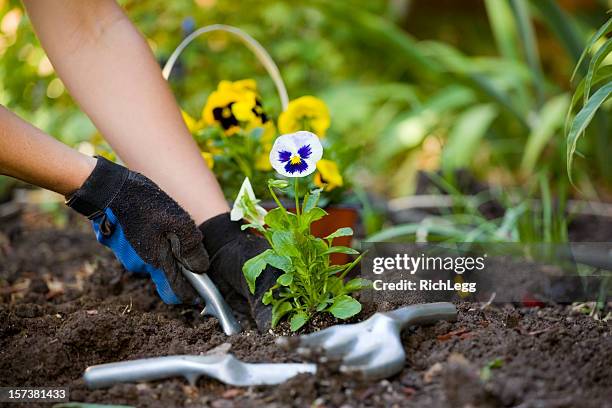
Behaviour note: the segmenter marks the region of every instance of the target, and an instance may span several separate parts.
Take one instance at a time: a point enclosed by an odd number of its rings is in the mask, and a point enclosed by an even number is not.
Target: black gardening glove
[[[99,157],[92,173],[79,189],[67,197],[67,205],[92,220],[98,241],[112,249],[116,256],[126,269],[132,272],[149,274],[156,286],[157,291],[164,302],[169,304],[194,303],[197,298],[196,292],[182,275],[179,264],[196,273],[203,273],[208,269],[209,259],[202,243],[202,235],[188,214],[153,182],[143,175]]]
[[[226,300],[234,310],[243,311],[246,304],[250,316],[255,320],[259,331],[267,331],[271,325],[271,306],[262,304],[262,298],[266,291],[275,284],[282,272],[268,265],[257,279],[255,293],[251,294],[241,268],[246,261],[270,248],[269,244],[264,238],[247,231],[241,231],[242,222],[231,222],[229,213],[224,213],[205,222],[199,227],[204,238],[204,244],[209,254],[211,265],[207,273],[221,292]]]

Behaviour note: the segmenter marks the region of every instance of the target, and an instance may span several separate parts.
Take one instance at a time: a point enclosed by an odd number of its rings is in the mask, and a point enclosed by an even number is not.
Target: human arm
[[[51,62],[69,91],[124,162],[132,169],[140,172],[153,180],[188,212],[198,224],[229,209],[216,180],[207,167],[183,121],[177,104],[145,40],[113,0],[24,0],[30,19]]]
[[[0,174],[8,175],[38,186],[66,195],[78,189],[91,173],[96,163],[96,159],[78,152],[61,143],[23,120],[0,105]]]

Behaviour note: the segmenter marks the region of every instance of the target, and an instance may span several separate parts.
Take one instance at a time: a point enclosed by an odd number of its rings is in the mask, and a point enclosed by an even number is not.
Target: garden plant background
[[[481,178],[497,185],[524,186],[524,194],[538,194],[538,174],[543,173],[553,192],[574,193],[566,174],[564,122],[572,91],[571,73],[589,37],[606,21],[608,2],[592,0],[540,1],[387,1],[345,2],[318,0],[305,2],[188,0],[168,2],[151,0],[121,2],[132,20],[144,34],[161,64],[192,29],[216,22],[240,27],[262,43],[277,63],[292,98],[313,94],[328,103],[333,122],[328,137],[335,143],[366,149],[367,155],[354,154],[353,176],[360,188],[377,191],[393,198],[414,192],[416,170],[471,168]],[[97,139],[95,129],[70,99],[37,42],[18,1],[2,0],[0,6],[0,102],[71,146]],[[271,79],[251,53],[226,33],[212,33],[193,43],[184,54],[170,81],[183,110],[198,117],[207,97],[221,80],[256,79],[266,110],[276,118],[281,110]],[[580,143],[574,171],[575,183],[587,198],[607,198],[612,184],[612,163],[609,159],[610,116],[600,113]],[[2,180],[3,189],[10,182]]]

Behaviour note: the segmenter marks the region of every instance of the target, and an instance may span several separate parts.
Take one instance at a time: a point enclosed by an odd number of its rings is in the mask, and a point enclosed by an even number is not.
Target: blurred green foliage
[[[368,152],[356,156],[353,176],[361,185],[395,197],[413,192],[415,171],[444,169],[447,173],[466,166],[491,183],[519,186],[535,173],[548,175],[553,194],[567,183],[563,125],[572,90],[569,77],[588,39],[606,20],[607,1],[587,0],[472,0],[466,1],[388,0],[354,1],[328,0],[294,1],[232,0],[121,0],[121,4],[137,27],[143,32],[161,65],[184,37],[195,28],[217,22],[241,27],[264,45],[279,66],[291,98],[311,93],[324,99],[332,112],[331,142]],[[0,0],[0,102],[51,134],[72,145],[91,138],[96,130],[78,109],[52,71],[17,0]],[[184,53],[170,80],[182,109],[198,117],[207,97],[221,79],[256,78],[267,110],[275,117],[281,108],[272,82],[254,56],[235,39],[218,32],[198,40]],[[581,190],[593,196],[608,194],[611,181],[609,106],[604,106],[597,125],[588,130],[600,136],[580,139],[574,177]]]

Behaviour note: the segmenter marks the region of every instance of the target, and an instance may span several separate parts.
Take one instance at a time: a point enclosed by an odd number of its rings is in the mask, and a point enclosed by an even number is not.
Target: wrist
[[[102,157],[98,157],[93,168],[79,187],[70,194],[66,196],[66,204],[74,210],[91,219],[102,213],[112,202],[123,186],[129,175],[129,170]]]
[[[75,178],[75,188],[71,191],[75,191],[83,185],[87,179],[93,172],[96,166],[97,162],[97,158],[91,156],[83,155],[78,166],[78,170],[77,175]]]
[[[204,246],[209,254],[211,258],[222,248],[228,243],[247,233],[247,232],[241,230],[242,222],[231,221],[230,214],[227,212],[211,218],[200,225],[198,229],[202,232]]]

